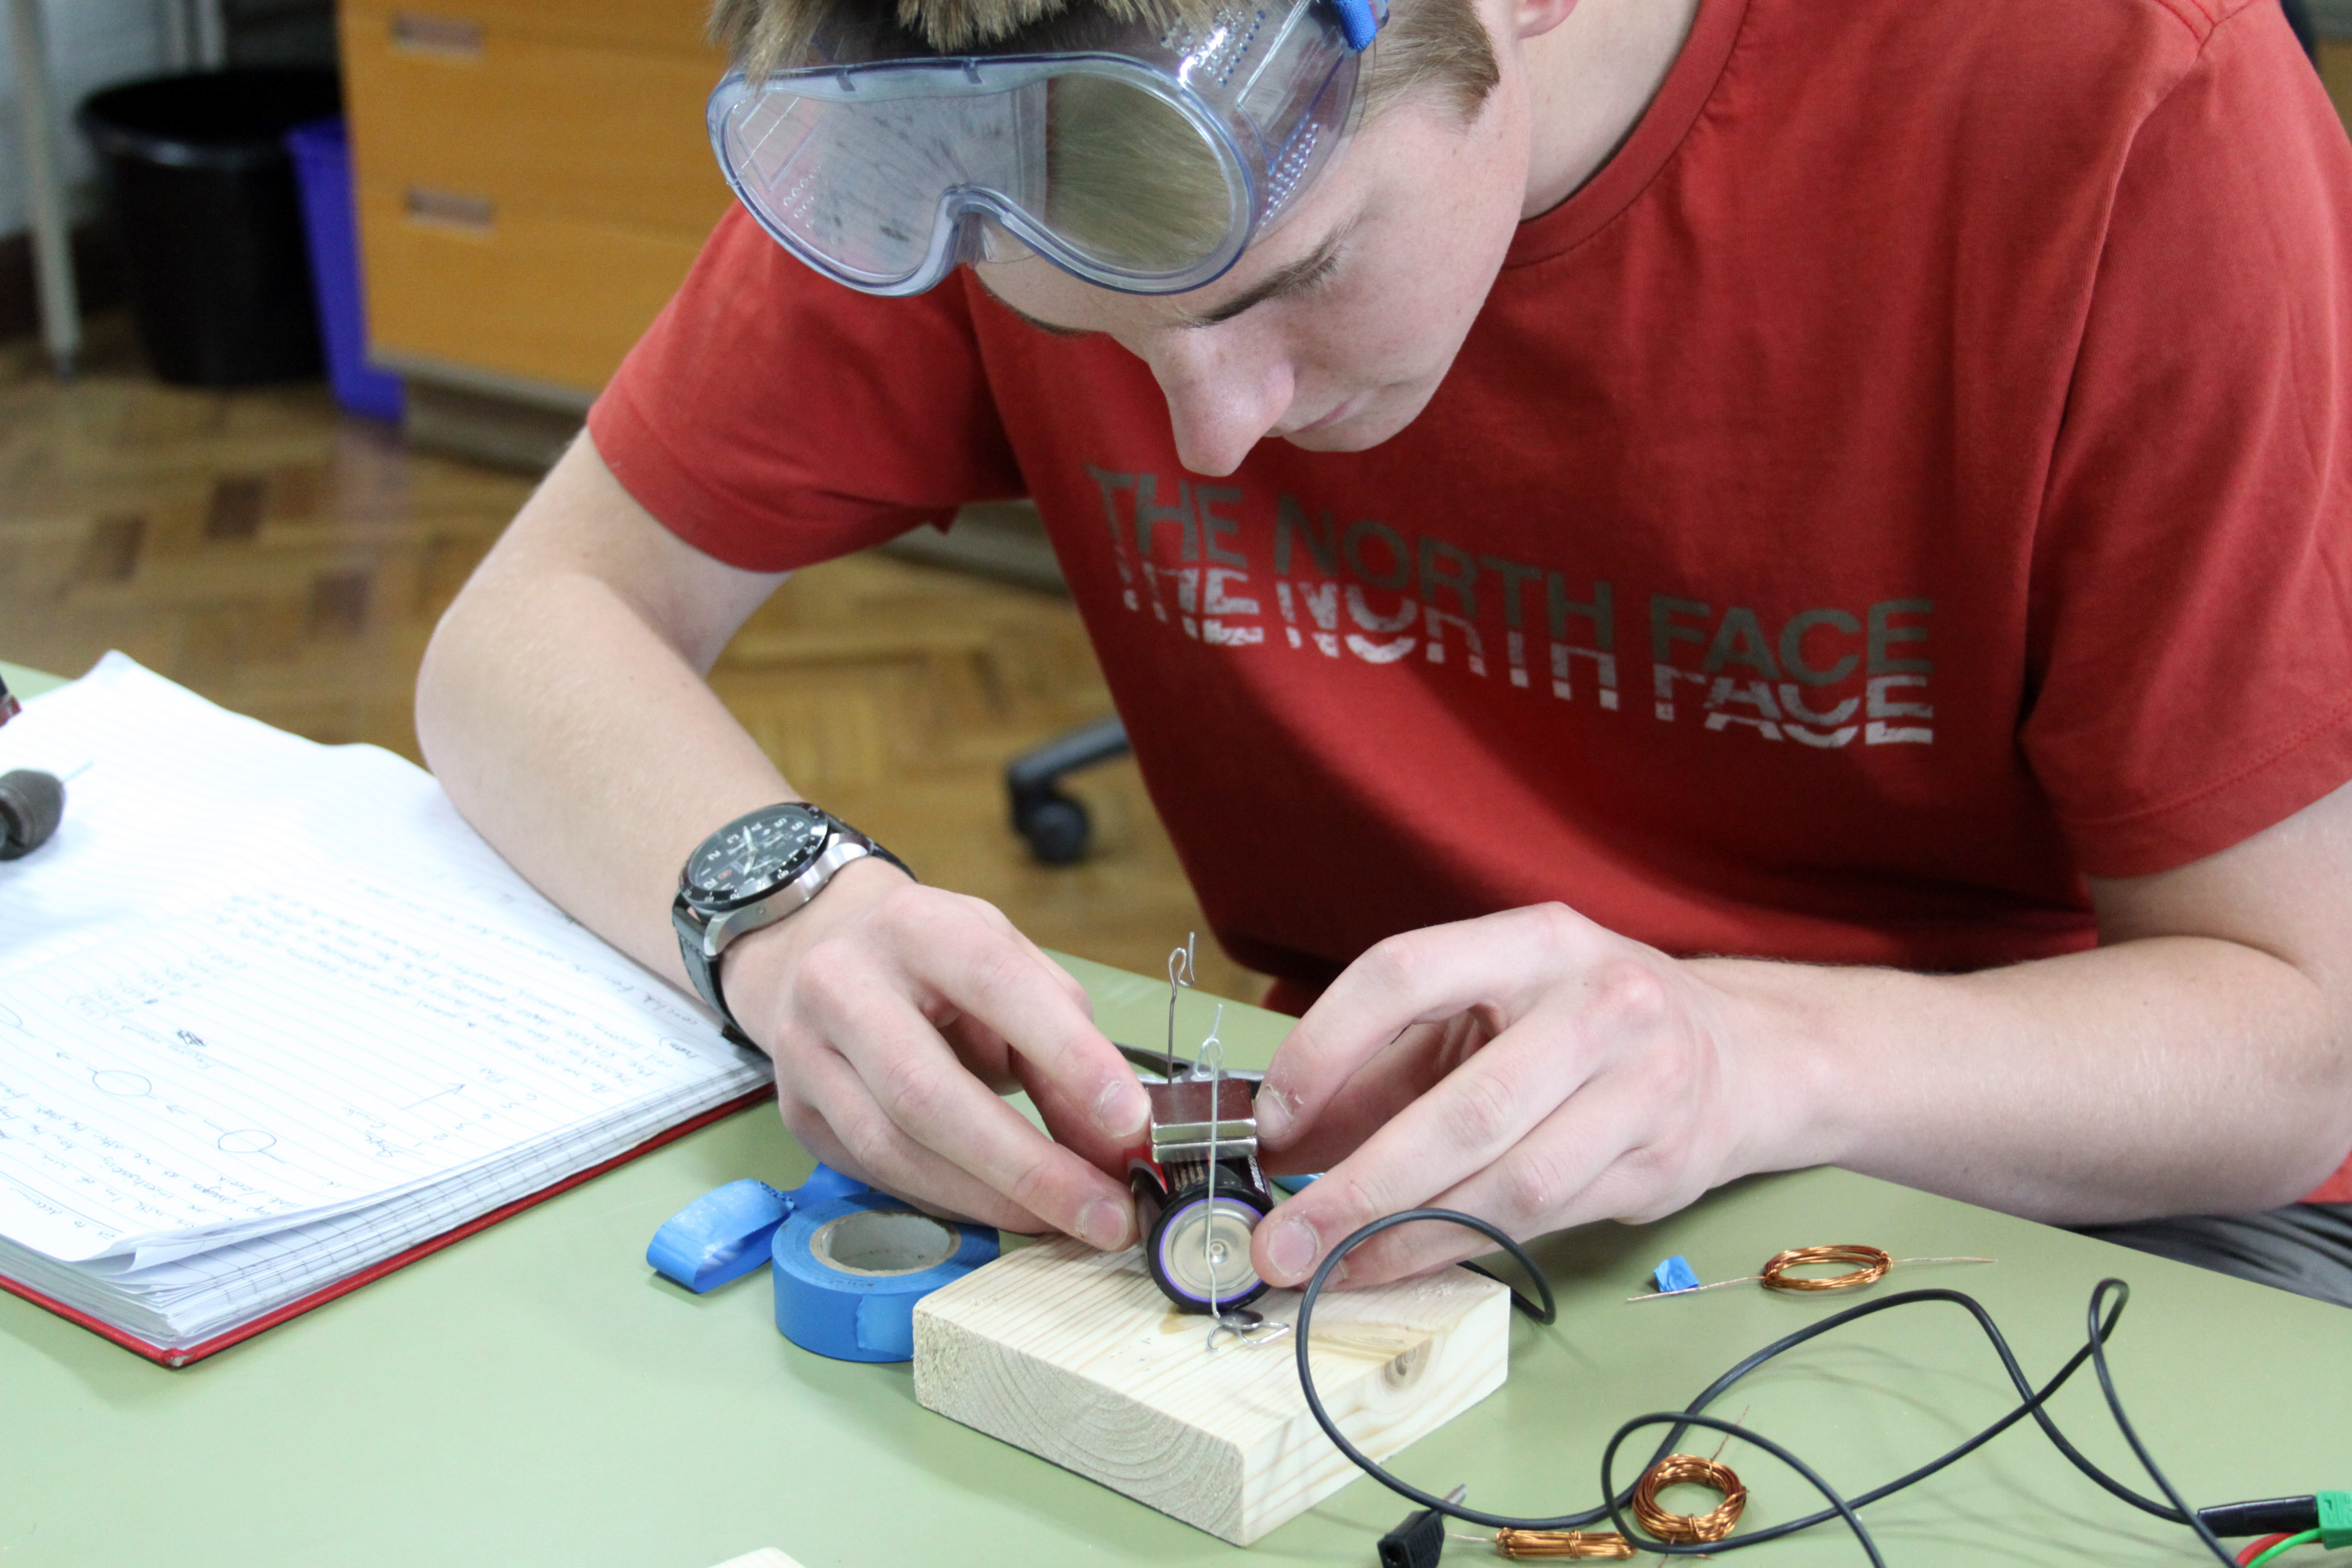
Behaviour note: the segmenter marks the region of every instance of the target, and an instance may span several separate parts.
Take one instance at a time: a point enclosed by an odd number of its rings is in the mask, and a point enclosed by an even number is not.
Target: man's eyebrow
[[[1337,268],[1340,248],[1357,225],[1352,218],[1333,230],[1307,256],[1275,271],[1255,286],[1211,310],[1186,319],[1181,324],[1191,328],[1213,327],[1230,321],[1263,302],[1307,291],[1323,281]]]

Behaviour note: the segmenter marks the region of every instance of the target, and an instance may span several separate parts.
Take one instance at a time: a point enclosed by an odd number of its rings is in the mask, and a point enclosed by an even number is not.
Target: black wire
[[[1542,1273],[1533,1266],[1531,1258],[1515,1247],[1512,1250],[1535,1281],[1542,1298],[1541,1306],[1538,1305],[1491,1270],[1475,1262],[1465,1262],[1460,1265],[1463,1268],[1496,1282],[1507,1284],[1512,1307],[1539,1325],[1549,1326],[1557,1321],[1557,1308],[1548,1280]]]
[[[2105,1279],[2094,1289],[2088,1310],[2086,1342],[2040,1390],[2033,1388],[1989,1310],[1964,1292],[1936,1289],[1898,1293],[1855,1305],[1813,1322],[1755,1352],[1721,1375],[1683,1410],[1640,1415],[1620,1426],[1605,1450],[1601,1479],[1605,1503],[1582,1512],[1542,1519],[1494,1514],[1453,1502],[1401,1480],[1354,1447],[1327,1413],[1314,1384],[1307,1352],[1312,1312],[1337,1266],[1356,1248],[1390,1228],[1426,1220],[1444,1221],[1475,1231],[1508,1252],[1534,1281],[1542,1299],[1539,1310],[1513,1289],[1514,1305],[1541,1324],[1555,1321],[1558,1309],[1548,1280],[1525,1248],[1490,1222],[1456,1211],[1424,1207],[1385,1217],[1358,1230],[1331,1249],[1301,1296],[1295,1349],[1301,1390],[1310,1413],[1340,1452],[1382,1485],[1424,1508],[1492,1529],[1580,1530],[1607,1518],[1632,1540],[1622,1513],[1633,1489],[1619,1493],[1609,1482],[1615,1455],[1627,1436],[1648,1426],[1670,1426],[1651,1464],[1666,1457],[1692,1426],[1734,1433],[1787,1463],[1828,1500],[1828,1509],[1729,1541],[1685,1546],[1640,1540],[1641,1549],[1666,1556],[1716,1552],[1758,1544],[1841,1518],[1875,1565],[1883,1563],[1857,1511],[1946,1468],[2030,1415],[2068,1462],[2118,1500],[2164,1521],[2191,1528],[2220,1561],[2235,1568],[2235,1560],[2158,1467],[2125,1415],[2105,1353],[2129,1297],[2127,1284]],[[2001,1418],[1922,1466],[1848,1501],[1792,1454],[1751,1429],[1737,1428],[1703,1412],[1742,1379],[1780,1355],[1823,1333],[1883,1310],[1922,1302],[1947,1302],[1969,1311],[1993,1347],[2021,1402]],[[2157,1502],[2111,1476],[2072,1444],[2043,1407],[2087,1360],[2093,1363],[2112,1415],[2144,1468],[2169,1501]]]
[[[1535,1283],[1541,1298],[1540,1313],[1521,1308],[1546,1325],[1557,1320],[1556,1301],[1548,1279],[1523,1246],[1486,1220],[1457,1211],[1430,1208],[1408,1211],[1373,1222],[1348,1237],[1326,1258],[1303,1291],[1294,1335],[1296,1360],[1302,1392],[1310,1413],[1337,1447],[1353,1463],[1391,1489],[1423,1506],[1467,1521],[1493,1528],[1573,1529],[1599,1519],[1604,1510],[1558,1520],[1535,1521],[1489,1514],[1423,1490],[1393,1476],[1351,1444],[1327,1412],[1314,1385],[1308,1357],[1310,1319],[1325,1285],[1337,1265],[1354,1248],[1390,1228],[1424,1219],[1442,1219],[1475,1229],[1510,1253]]]
[[[2189,1507],[2152,1458],[2125,1412],[2106,1360],[2103,1343],[2098,1343],[2094,1358],[2095,1373],[2113,1418],[2144,1469],[2174,1506],[2180,1510],[2201,1541],[2226,1564],[2237,1563],[2198,1511]],[[2129,1300],[2129,1284],[2118,1279],[2106,1279],[2095,1287],[2087,1313],[2095,1333],[2101,1301],[2111,1290],[2118,1294],[2117,1311]]]
[[[2030,1414],[2057,1448],[2083,1472],[2118,1499],[2169,1523],[2187,1524],[2186,1515],[2167,1505],[2146,1498],[2109,1475],[2076,1449],[2042,1407],[2096,1351],[2120,1318],[2120,1303],[2095,1330],[2097,1340],[2079,1350],[2039,1392],[2032,1390],[2005,1340],[1982,1305],[1963,1292],[1931,1289],[1889,1295],[1832,1314],[1754,1352],[1714,1383],[1686,1407],[1684,1415],[1704,1409],[1746,1375],[1781,1353],[1821,1334],[1883,1310],[1920,1302],[1947,1301],[1970,1313],[1990,1341],[2024,1401],[2003,1417],[1927,1464],[1859,1498],[1855,1506],[1866,1506],[1941,1470],[1990,1440]],[[1780,1528],[1782,1531],[1824,1521],[1832,1515],[1824,1512]],[[1668,1446],[1680,1439],[1678,1430],[1668,1437]]]

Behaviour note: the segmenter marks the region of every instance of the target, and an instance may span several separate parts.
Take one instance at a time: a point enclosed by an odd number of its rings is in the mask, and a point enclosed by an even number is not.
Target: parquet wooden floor
[[[0,656],[74,674],[111,647],[224,705],[325,742],[369,742],[418,758],[410,710],[415,672],[435,621],[530,489],[525,479],[408,451],[383,426],[341,417],[318,386],[217,394],[164,387],[140,374],[124,321],[97,322],[88,371],[69,387],[49,381],[29,344],[0,346]],[[743,628],[714,673],[713,685],[798,786],[898,849],[931,881],[992,900],[1039,942],[1151,974],[1201,916],[1131,763],[1111,763],[1072,781],[1096,819],[1094,856],[1072,868],[1036,866],[1006,821],[1000,770],[1019,751],[1109,710],[1099,674],[1074,613],[1062,598],[869,554],[803,572]],[[1255,998],[1264,982],[1216,952],[1203,931],[1200,968],[1205,990]]]

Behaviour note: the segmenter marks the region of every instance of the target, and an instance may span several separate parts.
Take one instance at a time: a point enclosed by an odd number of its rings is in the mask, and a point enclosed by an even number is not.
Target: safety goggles
[[[856,49],[820,39],[815,63],[776,72],[756,86],[732,72],[712,94],[707,120],[728,183],[769,233],[812,268],[854,289],[892,297],[931,289],[961,262],[1038,255],[1089,284],[1137,294],[1179,293],[1213,281],[1293,206],[1351,131],[1374,35],[1386,18],[1385,0],[1244,0],[1203,31],[1124,26],[1096,15],[1048,54],[854,59]]]

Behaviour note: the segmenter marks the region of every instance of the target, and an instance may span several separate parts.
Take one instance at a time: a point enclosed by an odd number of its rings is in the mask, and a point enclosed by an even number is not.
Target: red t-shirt
[[[1449,378],[1415,424],[1373,451],[1331,456],[1266,442],[1228,479],[1187,474],[1148,369],[1108,340],[1040,334],[964,276],[916,300],[876,300],[819,279],[735,213],[592,414],[591,430],[620,481],[682,539],[740,567],[779,571],[876,543],[982,497],[1036,498],[1157,804],[1221,942],[1301,997],[1386,933],[1553,899],[1665,951],[1962,970],[2088,948],[2096,938],[2083,877],[2150,874],[2214,853],[2295,812],[2352,776],[2352,148],[2272,0],[1707,0],[1657,100],[1616,158],[1563,205],[1525,225]]]

